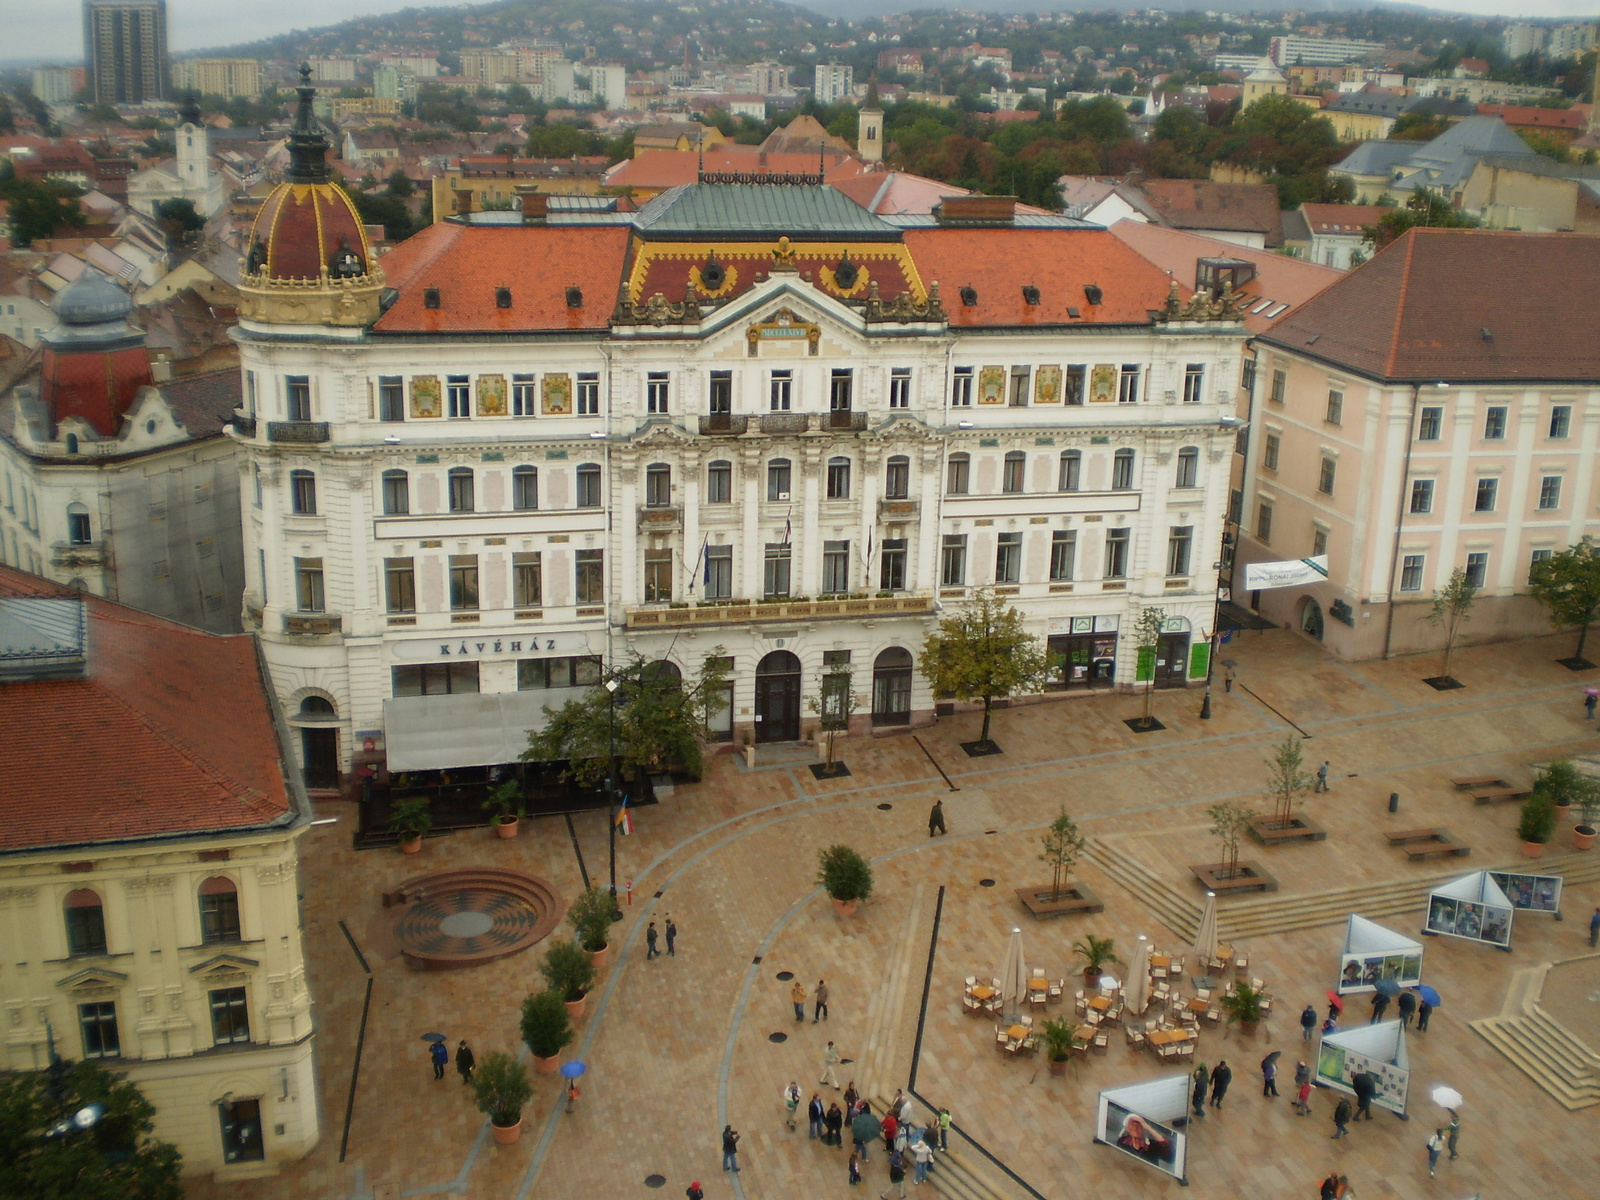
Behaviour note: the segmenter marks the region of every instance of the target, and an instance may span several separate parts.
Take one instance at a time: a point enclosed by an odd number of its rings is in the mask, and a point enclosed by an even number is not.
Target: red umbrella
[[[1332,1006],[1338,1011],[1342,1013],[1343,1005],[1342,998],[1336,993],[1330,990],[1326,994]]]

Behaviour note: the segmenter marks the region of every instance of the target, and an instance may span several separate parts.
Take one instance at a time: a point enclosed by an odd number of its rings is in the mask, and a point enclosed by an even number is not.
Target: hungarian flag
[[[630,835],[633,831],[633,821],[628,806],[628,797],[624,795],[621,806],[615,819],[615,823],[618,830],[624,836]]]

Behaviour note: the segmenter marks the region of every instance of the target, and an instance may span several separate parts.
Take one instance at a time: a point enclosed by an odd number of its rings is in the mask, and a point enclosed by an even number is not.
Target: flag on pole
[[[786,519],[783,537],[783,544],[786,546],[791,543],[792,525],[792,504],[786,515]]]
[[[633,831],[633,821],[628,806],[628,796],[624,794],[616,819],[616,825],[620,833],[624,836],[630,835]]]

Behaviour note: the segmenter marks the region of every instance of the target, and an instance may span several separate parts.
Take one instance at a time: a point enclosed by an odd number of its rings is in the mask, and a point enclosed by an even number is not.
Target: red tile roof
[[[1363,228],[1375,225],[1384,215],[1392,210],[1390,206],[1305,203],[1301,208],[1312,234],[1358,234]]]
[[[1139,185],[1150,205],[1173,227],[1198,231],[1255,233],[1263,235],[1267,247],[1282,245],[1283,233],[1276,189],[1270,185],[1218,183],[1207,180],[1149,179]]]
[[[1078,324],[1148,324],[1150,311],[1163,307],[1171,281],[1165,273],[1107,231],[1091,229],[940,228],[907,230],[905,237],[924,285],[938,284],[951,327],[1009,327]],[[1091,306],[1083,290],[1090,284],[1102,288],[1102,304]],[[965,306],[959,290],[969,286],[977,292],[977,304]],[[1038,287],[1040,304],[1027,304],[1022,289],[1027,286]],[[1185,297],[1191,293],[1192,280],[1179,286]]]
[[[637,187],[662,190],[696,182],[701,169],[708,173],[808,174],[817,172],[821,162],[828,182],[861,173],[866,169],[864,164],[835,150],[828,150],[823,156],[815,152],[765,152],[754,147],[721,145],[703,151],[643,150],[634,158],[623,162],[606,175],[607,188]]]
[[[1478,109],[1479,114],[1498,116],[1508,125],[1514,128],[1559,130],[1579,133],[1583,132],[1587,124],[1586,114],[1575,108],[1561,109],[1551,109],[1534,106],[1523,106],[1488,104],[1479,104]]]
[[[1600,237],[1582,235],[1415,228],[1273,327],[1261,340],[1374,378],[1404,382],[1600,382]]]
[[[70,846],[252,828],[288,820],[296,809],[284,775],[286,761],[253,637],[214,635],[87,595],[88,665],[83,678],[0,682],[0,728],[5,730],[5,751],[0,756],[0,853],[53,846]],[[73,595],[43,579],[0,566],[0,598]]]
[[[540,330],[605,331],[617,301],[631,229],[627,227],[473,226],[445,222],[432,226],[395,247],[381,261],[388,282],[401,296],[376,324],[376,331],[394,333],[522,332]],[[502,286],[511,289],[512,307],[497,308],[495,291]],[[583,306],[567,307],[566,288],[577,287],[583,291]],[[432,287],[439,290],[439,309],[425,307],[425,292]]]

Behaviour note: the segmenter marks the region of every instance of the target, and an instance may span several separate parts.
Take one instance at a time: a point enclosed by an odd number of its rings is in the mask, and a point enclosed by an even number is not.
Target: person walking
[[[1335,1172],[1330,1172],[1329,1176],[1321,1183],[1319,1200],[1335,1200],[1338,1194],[1339,1178]]]
[[[1357,1072],[1352,1078],[1352,1087],[1354,1088],[1357,1100],[1355,1119],[1372,1121],[1371,1104],[1375,1093],[1374,1078],[1369,1072]]]
[[[860,1161],[857,1154],[853,1152],[850,1156],[848,1167],[848,1181],[850,1186],[857,1186],[861,1181],[861,1174]]]
[[[824,1069],[818,1084],[834,1086],[835,1090],[839,1090],[835,1069],[839,1061],[840,1057],[834,1043],[829,1040],[824,1055]]]
[[[790,998],[793,1005],[796,1021],[803,1022],[805,1005],[807,997],[804,985],[797,978],[792,985]]]
[[[1312,1041],[1318,1022],[1316,1010],[1313,1004],[1308,1003],[1300,1016],[1300,1023],[1302,1027],[1302,1035],[1303,1041]]]
[[[793,1131],[796,1127],[796,1115],[801,1097],[801,1092],[796,1082],[792,1081],[783,1091],[787,1129]]]
[[[1423,997],[1418,1004],[1417,1013],[1417,1029],[1418,1033],[1427,1031],[1430,1017],[1434,1007]]]
[[[819,979],[814,996],[814,1010],[813,1023],[828,1019],[828,1013],[829,989],[824,980]]]
[[[889,1178],[891,1187],[880,1195],[880,1200],[890,1200],[892,1193],[897,1194],[899,1200],[903,1200],[906,1195],[905,1178],[905,1169],[903,1157],[898,1151],[891,1155],[889,1163]]]
[[[735,1172],[741,1171],[737,1159],[738,1143],[741,1135],[731,1125],[726,1125],[722,1133],[723,1169]]]
[[[1372,1014],[1369,1024],[1374,1024],[1379,1022],[1386,1012],[1389,1004],[1389,997],[1381,992],[1376,992],[1372,1002]]]
[[[856,1107],[859,1097],[852,1078],[848,1084],[842,1095],[847,1114],[847,1119],[853,1119],[856,1114]]]
[[[942,805],[942,799],[936,799],[930,811],[928,820],[929,838],[934,837],[936,833],[940,835],[946,834],[945,820]]]
[[[1225,692],[1231,694],[1232,689],[1236,676],[1235,668],[1231,665],[1225,663],[1224,680]]]
[[[844,1115],[836,1101],[829,1106],[824,1118],[825,1130],[824,1145],[830,1144],[836,1147],[842,1147],[842,1138],[841,1134],[844,1121]]]
[[[1279,1095],[1276,1084],[1277,1069],[1276,1064],[1277,1052],[1272,1052],[1261,1062],[1261,1069],[1263,1077],[1263,1097],[1275,1097]]]
[[[1336,1127],[1336,1132],[1333,1136],[1334,1140],[1347,1136],[1349,1132],[1348,1127],[1352,1112],[1352,1107],[1347,1097],[1341,1097],[1332,1116]]]
[[[914,1183],[920,1185],[926,1181],[927,1177],[928,1167],[933,1155],[933,1151],[926,1137],[918,1140],[912,1148],[912,1152],[915,1164]]]
[[[1328,780],[1330,764],[1327,760],[1316,771],[1315,784],[1313,790],[1314,794],[1331,791]]]
[[[814,1093],[808,1104],[808,1138],[813,1139],[823,1138],[825,1143],[825,1110],[818,1093]]]
[[[1417,1004],[1417,998],[1414,992],[1408,990],[1400,995],[1396,1003],[1399,1019],[1403,1028],[1409,1028],[1411,1019],[1415,1013]]]
[[[1593,691],[1586,691],[1584,702],[1584,706],[1587,718],[1593,720],[1595,717],[1597,701],[1600,701],[1600,695]]]
[[[658,943],[658,933],[654,921],[649,921],[646,934],[647,944],[647,961],[659,956]]]
[[[1312,1091],[1312,1085],[1308,1079],[1298,1085],[1298,1089],[1296,1099],[1297,1115],[1301,1116],[1310,1115],[1309,1097]]]
[[[430,1058],[432,1063],[435,1080],[443,1080],[449,1057],[449,1053],[443,1041],[432,1042],[429,1051]]]
[[[1434,1177],[1438,1159],[1445,1145],[1444,1130],[1440,1128],[1427,1140],[1426,1147],[1428,1158],[1428,1172],[1430,1177]]]
[[[1589,945],[1593,948],[1600,944],[1600,906],[1598,906],[1591,918],[1589,929]]]
[[[570,1114],[575,1112],[576,1105],[580,1096],[580,1090],[575,1079],[570,1080],[566,1092],[566,1107],[565,1111]]]
[[[1451,1115],[1452,1119],[1447,1129],[1447,1138],[1450,1161],[1458,1158],[1458,1142],[1460,1131],[1460,1119],[1459,1114],[1452,1110]]]
[[[1224,1060],[1220,1060],[1211,1073],[1211,1107],[1220,1109],[1224,1097],[1231,1083],[1232,1072]]]
[[[675,957],[675,942],[677,935],[677,927],[674,922],[672,916],[668,913],[665,923],[665,937],[668,956]]]
[[[685,1194],[688,1200],[704,1200],[704,1193],[699,1181],[693,1181],[686,1190]]]
[[[471,1083],[473,1072],[475,1068],[475,1057],[466,1040],[462,1038],[459,1042],[456,1054],[456,1068],[461,1077],[462,1084],[467,1085]]]
[[[1193,1073],[1192,1104],[1194,1115],[1197,1119],[1204,1118],[1209,1081],[1209,1072],[1203,1062],[1198,1062]]]
[[[941,1107],[938,1111],[938,1123],[940,1144],[938,1149],[942,1152],[948,1152],[948,1137],[952,1124],[951,1112],[945,1107]]]

